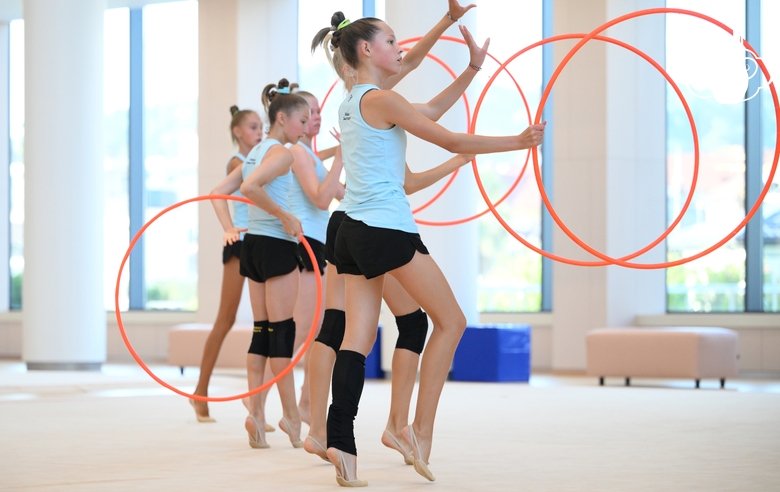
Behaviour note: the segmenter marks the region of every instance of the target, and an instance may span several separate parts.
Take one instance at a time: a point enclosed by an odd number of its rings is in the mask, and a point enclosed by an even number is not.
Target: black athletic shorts
[[[429,254],[419,234],[384,228],[372,227],[346,216],[343,221],[338,231],[336,240],[335,253],[338,259],[337,269],[340,274],[362,275],[369,279],[377,277],[411,262],[416,250],[423,254]]]
[[[256,282],[263,283],[270,278],[285,275],[297,269],[300,264],[298,254],[297,243],[272,237],[252,234],[247,233],[244,238],[240,261],[240,274]]]
[[[328,223],[326,237],[326,245],[325,256],[328,262],[332,264],[338,268],[338,259],[336,258],[335,251],[336,239],[339,228],[346,215],[344,211],[334,211],[331,216]]]
[[[226,264],[232,257],[236,257],[240,260],[241,256],[241,252],[243,241],[239,240],[230,245],[231,244],[224,246],[222,260],[223,264]]]
[[[325,245],[318,241],[307,236],[304,236],[312,249],[318,265],[320,275],[323,275],[325,270],[326,264]],[[304,243],[298,243],[298,253],[301,261],[300,270],[306,269],[305,270],[313,273],[314,269],[310,257],[303,244]]]

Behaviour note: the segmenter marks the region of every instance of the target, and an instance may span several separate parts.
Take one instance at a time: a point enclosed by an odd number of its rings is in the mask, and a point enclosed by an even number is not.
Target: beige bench
[[[605,377],[623,377],[628,386],[632,377],[669,378],[686,378],[695,379],[697,389],[701,379],[710,378],[720,379],[722,389],[726,379],[737,375],[738,349],[738,337],[735,331],[723,328],[705,327],[665,327],[661,328],[618,328],[596,329],[586,335],[587,361],[587,374],[599,377],[599,382],[603,386]]]
[[[179,367],[183,375],[184,367],[200,367],[204,347],[212,328],[211,324],[188,323],[176,325],[169,331],[168,346],[168,361],[170,365]],[[251,341],[253,327],[245,325],[236,325],[227,333],[216,362],[216,367],[223,368],[246,368],[246,355]]]

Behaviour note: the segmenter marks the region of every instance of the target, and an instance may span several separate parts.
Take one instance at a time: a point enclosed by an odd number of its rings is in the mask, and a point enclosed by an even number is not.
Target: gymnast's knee
[[[292,358],[294,350],[295,331],[296,329],[294,320],[291,318],[286,320],[269,323],[269,358]]]
[[[333,349],[337,354],[341,346],[344,337],[345,329],[345,312],[341,310],[331,309],[326,309],[324,315],[321,329],[316,339],[316,341],[325,345]]]
[[[262,321],[255,321],[254,326],[253,333],[248,353],[251,354],[267,357],[269,356],[269,323],[266,319]]]
[[[426,314],[421,308],[416,311],[402,316],[396,316],[396,322],[399,334],[396,345],[396,349],[405,349],[413,352],[419,355],[423,351],[428,331],[428,318]]]

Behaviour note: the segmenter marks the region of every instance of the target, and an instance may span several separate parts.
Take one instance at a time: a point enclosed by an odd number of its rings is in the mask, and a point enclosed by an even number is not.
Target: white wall
[[[282,77],[294,82],[298,80],[297,42],[298,38],[298,12],[297,1],[285,0],[238,0],[237,52],[238,56],[238,102],[240,107],[254,109],[261,113],[262,109],[261,91],[268,83],[277,83]]]

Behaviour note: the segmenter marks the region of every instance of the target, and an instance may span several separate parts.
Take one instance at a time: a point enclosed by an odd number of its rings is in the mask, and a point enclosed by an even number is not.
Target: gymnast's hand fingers
[[[464,40],[465,41],[470,53],[470,64],[476,67],[481,67],[487,54],[487,48],[489,45],[489,37],[486,41],[485,44],[481,47],[476,43],[472,35],[466,26],[460,25],[459,29]]]
[[[454,21],[458,21],[466,12],[477,6],[474,4],[470,4],[465,7],[461,6],[456,0],[449,0],[449,14]]]
[[[538,146],[542,141],[545,123],[541,124],[530,126],[518,136],[518,149],[526,149]]]

